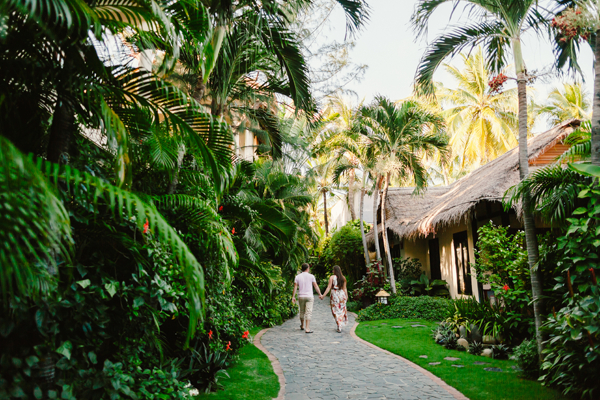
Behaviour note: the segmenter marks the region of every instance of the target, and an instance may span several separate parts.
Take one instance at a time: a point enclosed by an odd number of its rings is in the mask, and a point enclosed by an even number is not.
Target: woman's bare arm
[[[320,297],[321,299],[325,297],[329,292],[332,286],[333,278],[333,276],[329,277],[328,286],[325,291]]]
[[[344,284],[343,289],[346,295],[346,300],[348,300],[349,296],[348,298],[347,285],[347,281],[345,281]]]

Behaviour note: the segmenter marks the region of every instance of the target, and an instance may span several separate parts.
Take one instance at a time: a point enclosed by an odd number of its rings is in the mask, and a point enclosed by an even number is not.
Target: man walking
[[[310,323],[314,301],[313,290],[313,286],[321,297],[321,292],[316,282],[314,275],[310,274],[310,265],[304,262],[301,267],[302,273],[296,276],[292,298],[292,303],[296,303],[296,291],[299,287],[298,293],[299,315],[301,324],[299,328],[305,330],[305,333],[314,333],[310,328]]]

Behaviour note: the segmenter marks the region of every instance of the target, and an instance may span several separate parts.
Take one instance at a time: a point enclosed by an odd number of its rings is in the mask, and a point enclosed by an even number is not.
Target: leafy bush
[[[544,327],[549,337],[545,347],[540,380],[549,385],[555,385],[562,389],[564,394],[576,394],[583,398],[596,399],[600,394],[600,312],[600,288],[597,281],[596,273],[600,268],[600,260],[598,249],[600,245],[600,191],[596,185],[581,186],[579,198],[585,201],[585,205],[576,209],[572,218],[568,218],[569,226],[565,234],[558,239],[558,251],[563,255],[558,263],[562,276],[555,278],[558,282],[553,290],[564,296],[563,307],[548,317]]]
[[[482,335],[491,335],[509,344],[516,342],[525,329],[524,323],[528,324],[526,332],[533,331],[533,326],[529,326],[534,323],[531,318],[526,318],[525,322],[520,318],[516,318],[521,314],[512,314],[507,312],[499,306],[488,301],[479,302],[473,298],[459,299],[454,301],[451,316],[446,322],[454,325],[457,329],[462,325],[468,328],[472,324],[476,325],[479,329]]]
[[[387,283],[386,281],[383,267],[379,261],[375,261],[368,266],[366,275],[359,280],[355,282],[354,287],[355,288],[352,292],[352,298],[358,300],[367,299],[371,301],[375,301],[375,296]]]
[[[351,221],[340,229],[334,232],[326,246],[324,247],[322,255],[325,266],[325,275],[329,274],[334,265],[339,265],[350,283],[357,281],[362,277],[365,270],[365,263],[363,243],[360,229],[355,222]]]
[[[539,358],[536,340],[525,340],[520,345],[515,347],[513,351],[513,356],[523,375],[530,378],[537,378],[539,375]]]
[[[496,359],[508,359],[509,354],[510,352],[510,348],[503,344],[499,344],[501,345],[496,345],[492,347],[493,353],[493,358]]]
[[[418,279],[423,273],[423,269],[421,264],[418,259],[412,259],[408,257],[404,259],[398,258],[393,258],[393,266],[396,280],[398,284],[399,291],[401,294],[408,295],[412,294],[411,281]]]
[[[444,280],[436,280],[430,281],[426,274],[422,274],[418,280],[413,280],[410,282],[412,294],[415,295],[422,295],[442,297],[449,297],[450,294],[447,288],[447,282]]]
[[[358,314],[358,321],[370,321],[374,320],[398,318],[415,319],[423,319],[433,321],[441,321],[450,316],[450,311],[453,300],[449,299],[424,296],[417,297],[397,296],[390,296],[388,305],[384,305],[379,303],[374,304],[362,310]]]
[[[482,352],[484,348],[482,343],[478,342],[471,342],[469,345],[468,352],[471,354],[476,355],[480,355]]]
[[[353,312],[359,312],[361,308],[361,304],[357,301],[350,301],[346,303],[347,309],[347,310]]]

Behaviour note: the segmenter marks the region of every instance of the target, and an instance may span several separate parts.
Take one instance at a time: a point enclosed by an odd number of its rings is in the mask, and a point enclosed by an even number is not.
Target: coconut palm
[[[547,117],[552,127],[570,119],[589,120],[591,116],[590,113],[591,104],[589,95],[581,82],[576,82],[572,84],[564,83],[562,88],[556,87],[551,91],[545,104],[540,107],[536,110],[538,115]]]
[[[594,88],[592,109],[593,113],[591,133],[591,163],[596,166],[600,165],[600,45],[600,4],[595,0],[556,0],[556,17],[552,21],[555,42],[556,66],[580,73],[581,71],[578,60],[578,54],[580,50],[580,42],[588,43],[594,53]],[[570,27],[574,28],[575,35],[565,33],[563,27]]]
[[[525,31],[531,30],[540,34],[547,21],[538,9],[538,2],[534,0],[460,0],[456,3],[464,5],[469,11],[471,22],[441,35],[430,44],[418,68],[416,76],[416,89],[426,94],[433,94],[433,75],[444,60],[461,53],[465,49],[472,49],[479,45],[484,44],[486,51],[485,59],[490,69],[499,73],[505,68],[511,51],[517,82],[519,141],[519,165],[521,181],[527,177],[529,171],[527,147],[527,97],[526,88],[528,77],[524,59],[521,38]],[[535,230],[535,222],[531,212],[525,211],[524,216],[524,224],[530,269],[538,349],[541,358],[543,348],[541,330],[543,309],[541,276],[536,266],[539,258],[539,252]],[[450,2],[450,0],[420,0],[412,17],[412,22],[419,36],[426,32],[429,19],[439,6]],[[523,201],[525,209],[529,210],[530,197],[524,192]],[[495,82],[499,83],[504,80],[504,75],[499,75]],[[451,17],[457,14],[452,12]]]
[[[492,77],[486,66],[481,47],[476,52],[469,55],[461,55],[464,63],[464,69],[459,69],[445,63],[445,70],[457,81],[458,85],[456,89],[438,87],[436,94],[439,101],[444,109],[442,113],[446,120],[452,151],[461,161],[463,169],[467,164],[472,168],[486,163],[516,146],[518,142],[515,133],[517,126],[517,103],[516,90],[495,91],[491,89],[488,83]]]
[[[408,100],[397,105],[386,97],[378,96],[371,105],[361,108],[360,113],[360,125],[364,127],[371,143],[368,148],[369,157],[378,159],[374,168],[377,183],[383,181],[383,190],[381,204],[381,220],[383,243],[389,269],[389,274],[392,291],[396,293],[393,267],[387,233],[385,215],[385,208],[388,190],[391,178],[395,177],[401,180],[414,182],[417,191],[421,190],[427,185],[427,174],[423,162],[424,158],[430,157],[439,152],[445,152],[448,142],[446,136],[438,133],[444,124],[443,118],[437,114],[431,112],[414,100]]]

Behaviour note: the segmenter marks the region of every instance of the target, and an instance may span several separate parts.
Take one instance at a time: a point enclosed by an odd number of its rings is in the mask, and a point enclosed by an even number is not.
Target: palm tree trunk
[[[74,114],[66,101],[59,95],[56,106],[50,131],[49,140],[47,151],[47,160],[57,164],[60,161],[61,155],[66,154],[68,151],[71,138],[74,127],[75,119]]]
[[[376,175],[375,184],[375,189],[373,195],[373,219],[374,239],[375,243],[376,253],[377,260],[381,260],[381,255],[379,243],[378,226],[377,219],[378,199],[381,182],[382,177]]]
[[[363,245],[365,257],[365,261],[366,265],[370,265],[370,260],[366,238],[366,236],[364,230],[363,218],[364,204],[365,189],[363,186],[361,189],[361,195],[360,206],[359,217],[361,234]]]
[[[592,122],[591,145],[591,161],[593,165],[600,165],[600,30],[596,31],[595,48],[595,60],[594,71],[595,75],[594,84],[594,92],[593,107]]]
[[[327,211],[327,205],[326,196],[327,190],[323,190],[324,211],[324,221],[326,236],[328,236],[329,232],[328,218]]]
[[[535,223],[534,218],[530,210],[530,197],[528,193],[523,194],[524,226],[531,282],[537,345],[540,361],[542,360],[543,340],[541,331],[543,308],[542,296],[543,292],[542,285],[541,276],[537,265],[539,257],[539,252],[535,228]],[[529,164],[527,142],[527,101],[526,74],[522,55],[520,39],[513,40],[513,50],[515,61],[515,68],[517,73],[519,126],[519,161],[520,179],[523,180],[528,176],[528,170]]]
[[[353,169],[352,168],[349,172],[348,202],[348,206],[350,210],[350,213],[352,221],[356,220],[356,216],[354,204],[354,196],[355,174],[355,170]]]
[[[201,75],[197,75],[197,80],[192,93],[192,97],[198,102],[200,103],[204,96],[205,90],[206,90],[206,86],[204,83],[203,78]]]
[[[393,293],[396,294],[396,291],[394,275],[393,266],[390,249],[385,220],[386,214],[385,209],[387,194],[389,186],[390,177],[390,173],[387,173],[385,180],[384,191],[383,189],[381,204],[382,202],[381,209],[382,233],[385,253],[386,254],[389,271],[389,275],[391,288]]]

